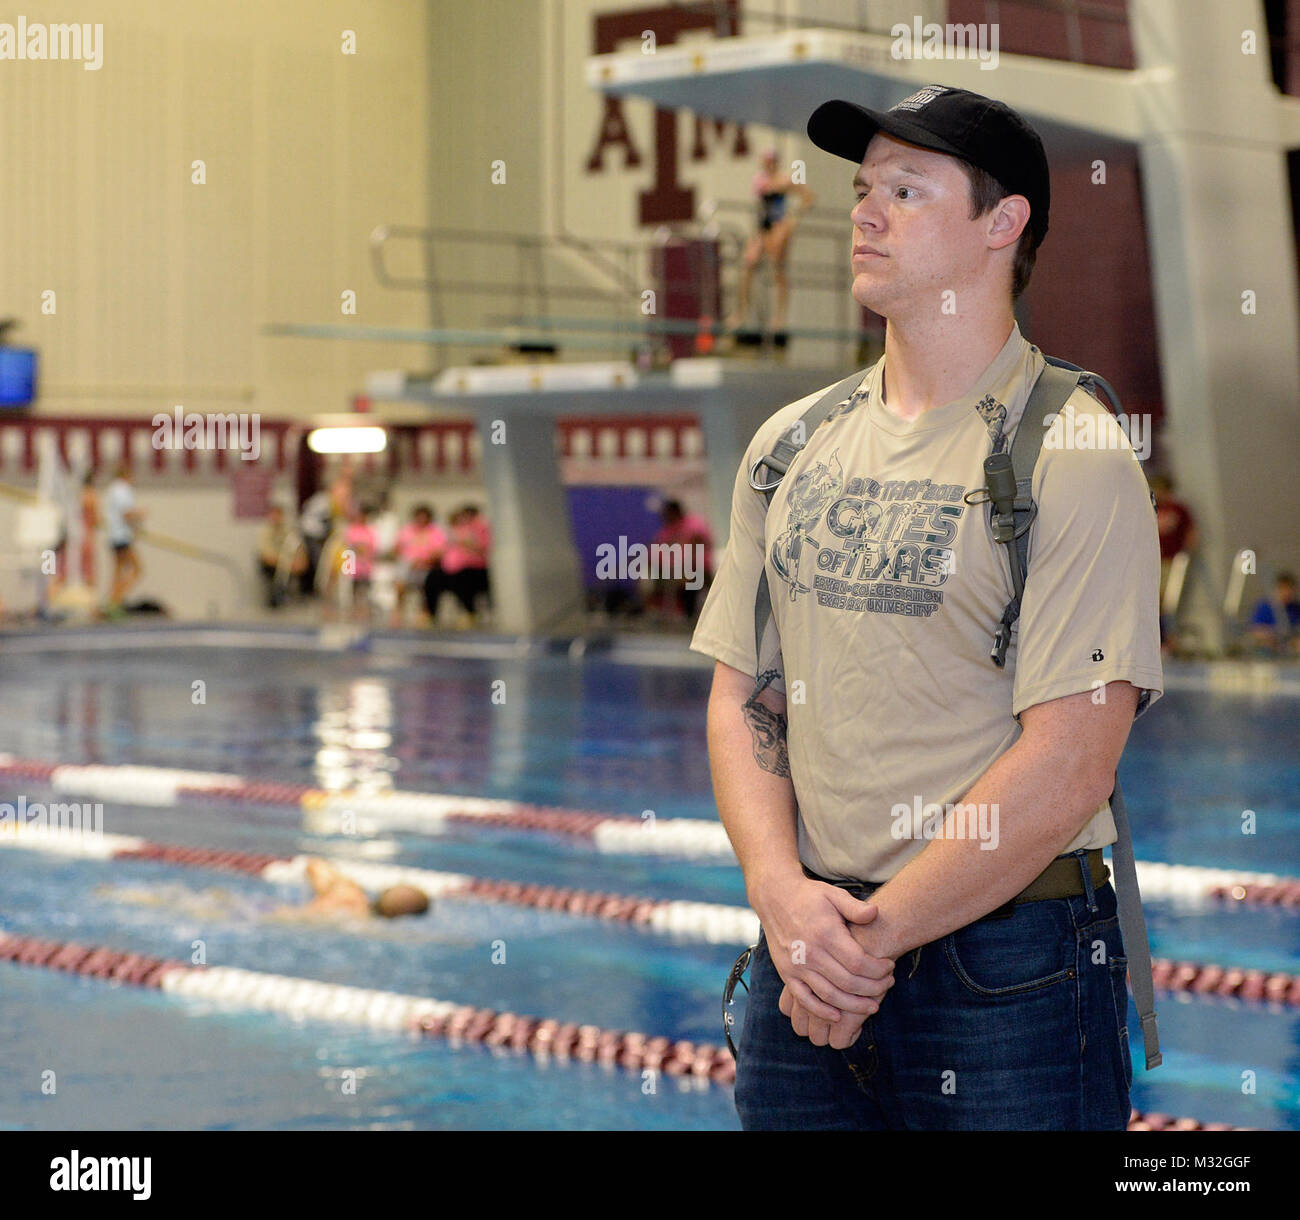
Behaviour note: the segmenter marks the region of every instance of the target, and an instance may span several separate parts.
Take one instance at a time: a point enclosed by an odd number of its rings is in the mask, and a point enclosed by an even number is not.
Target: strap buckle
[[[728,1048],[734,1060],[739,1056],[732,1038],[731,1033],[735,1018],[731,1010],[735,990],[738,985],[749,991],[748,985],[744,980],[743,976],[748,968],[757,945],[746,947],[733,965],[724,989],[722,1007],[724,1035]]]
[[[1013,625],[1019,616],[1019,606],[1017,600],[1012,600],[1005,609],[1000,623],[995,633],[993,644],[989,657],[998,668],[1004,668]]]
[[[754,462],[749,473],[749,484],[755,491],[766,492],[771,491],[780,485],[788,467],[781,464],[779,459],[773,454],[761,458]],[[778,473],[776,479],[767,484],[756,481],[756,472],[765,465]]]
[[[1159,1049],[1157,1022],[1155,1011],[1140,1017],[1140,1023],[1143,1033],[1146,1062],[1146,1070],[1150,1071],[1162,1064],[1163,1056]]]

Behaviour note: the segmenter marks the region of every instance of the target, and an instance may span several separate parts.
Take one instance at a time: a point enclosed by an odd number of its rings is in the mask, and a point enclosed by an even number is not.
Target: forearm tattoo
[[[780,673],[776,670],[768,670],[759,675],[753,692],[742,709],[752,735],[755,759],[761,768],[779,776],[790,777],[790,771],[787,744],[787,719],[784,713],[776,712],[758,701],[758,696]]]

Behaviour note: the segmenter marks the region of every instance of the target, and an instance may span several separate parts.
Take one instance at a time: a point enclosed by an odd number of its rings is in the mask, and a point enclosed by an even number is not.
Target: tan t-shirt
[[[923,849],[941,817],[1020,735],[1019,713],[1034,705],[1124,679],[1142,690],[1142,709],[1162,692],[1158,615],[1159,549],[1155,518],[1141,466],[1115,417],[1080,388],[1048,429],[1031,485],[1039,513],[1030,531],[1030,560],[1022,608],[1003,670],[989,660],[994,631],[1013,592],[1006,547],[993,541],[988,504],[968,505],[964,494],[984,486],[983,466],[1003,406],[1008,446],[1044,359],[1015,329],[968,395],[905,422],[889,412],[881,400],[882,358],[859,387],[810,437],[768,505],[749,484],[749,469],[826,389],[784,407],[759,427],[736,477],[729,542],[690,646],[744,673],[777,672],[771,688],[787,693],[788,755],[799,811],[799,849],[802,862],[819,875],[884,882]],[[758,665],[755,658],[754,602],[764,560],[774,609]],[[1104,804],[1066,850],[1103,847],[1116,839],[1109,807]],[[987,827],[967,817],[969,833],[988,843]]]

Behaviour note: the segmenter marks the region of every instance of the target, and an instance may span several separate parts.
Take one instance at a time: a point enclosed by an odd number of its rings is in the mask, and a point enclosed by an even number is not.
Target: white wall
[[[419,297],[379,292],[369,266],[366,241],[371,228],[382,222],[427,222],[431,114],[427,62],[428,6],[415,0],[275,0],[271,4],[242,0],[31,0],[4,16],[5,21],[103,24],[103,60],[97,72],[68,61],[5,61],[0,76],[0,219],[0,314],[23,320],[13,339],[40,349],[43,387],[38,410],[54,413],[152,414],[180,403],[192,410],[259,410],[274,416],[343,409],[370,367],[423,364],[421,348],[275,338],[260,333],[267,322],[421,325],[426,317]],[[356,319],[343,318],[340,294],[350,288],[359,294]],[[343,31],[356,31],[356,55],[343,54]],[[196,159],[206,164],[206,184],[191,182]],[[55,314],[41,313],[45,292],[54,292]]]

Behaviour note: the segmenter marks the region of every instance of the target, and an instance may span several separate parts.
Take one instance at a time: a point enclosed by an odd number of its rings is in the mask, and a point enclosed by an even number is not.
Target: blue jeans
[[[1124,1130],[1130,1117],[1131,1060],[1128,1046],[1126,963],[1113,887],[1108,883],[1082,896],[1019,903],[1008,917],[987,917],[903,956],[895,963],[895,982],[853,1046],[844,1052],[817,1046],[796,1034],[777,1006],[783,985],[761,936],[751,961],[748,1003],[737,1057],[736,1105],[745,1130]],[[860,899],[876,887],[859,885],[850,889]]]

